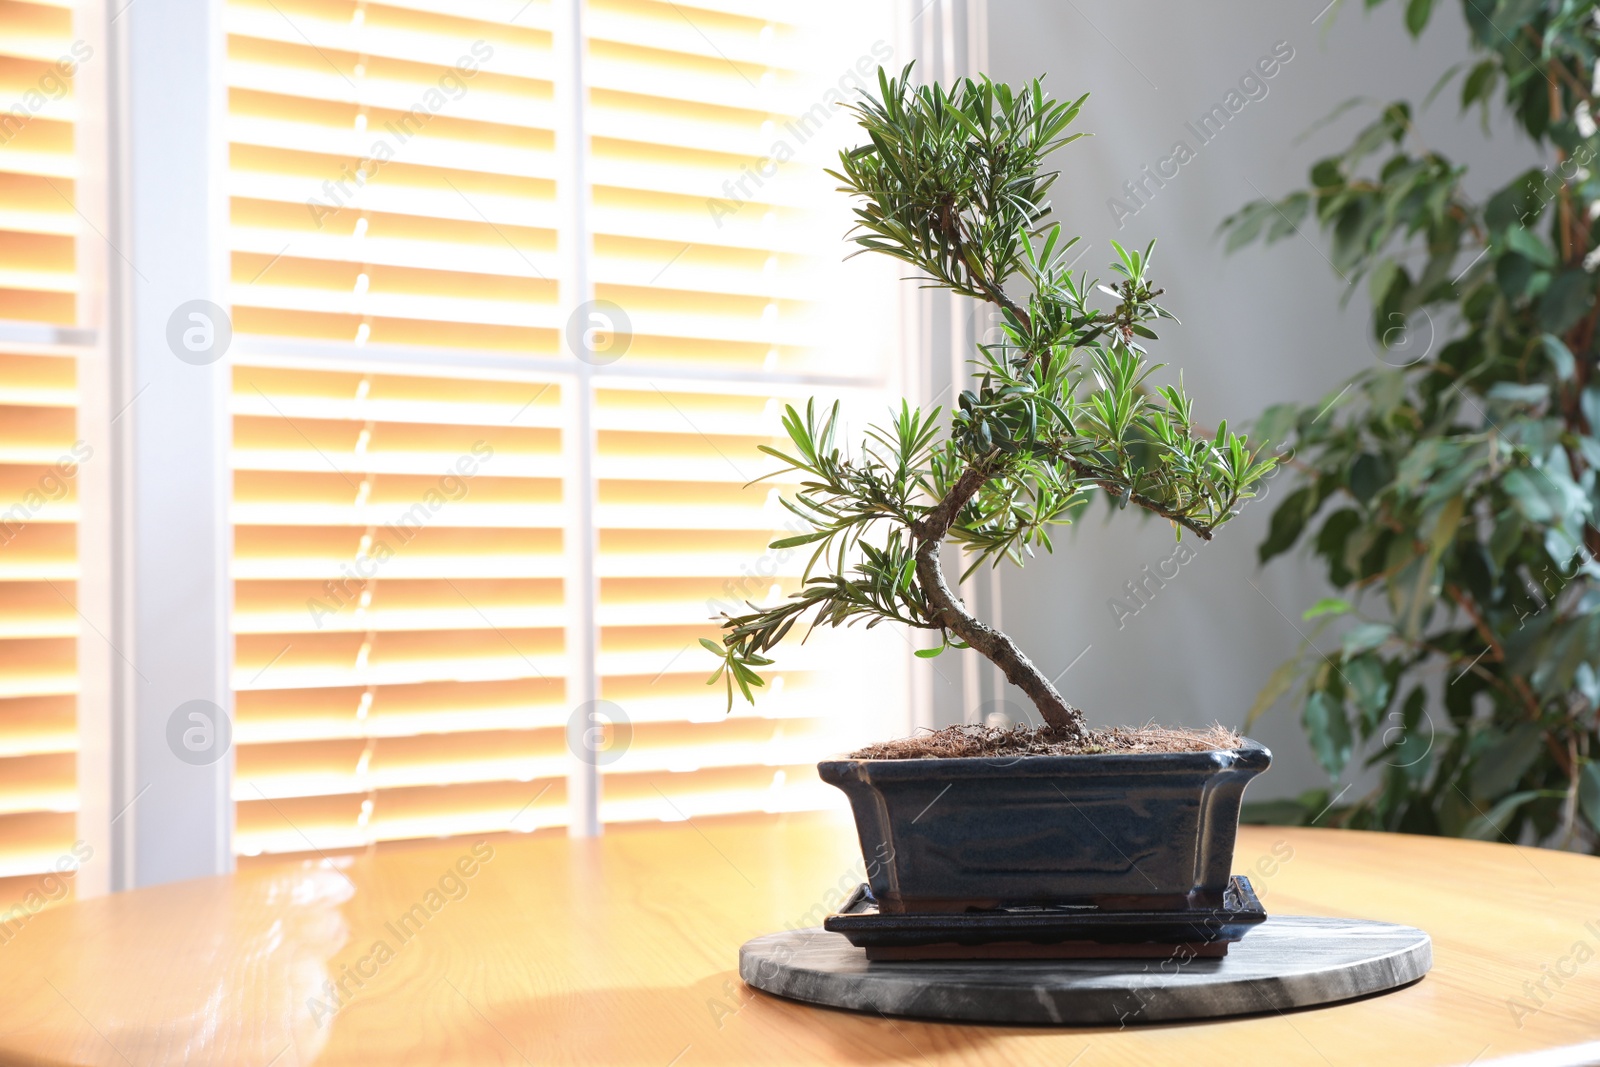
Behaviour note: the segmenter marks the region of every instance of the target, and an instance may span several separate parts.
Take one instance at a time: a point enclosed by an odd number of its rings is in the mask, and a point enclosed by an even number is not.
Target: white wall
[[[1078,126],[1096,135],[1064,148],[1057,161],[1063,172],[1052,199],[1066,228],[1093,246],[1078,266],[1105,275],[1111,237],[1140,245],[1159,237],[1155,274],[1182,326],[1169,326],[1152,352],[1182,369],[1202,423],[1247,421],[1273,401],[1314,401],[1376,358],[1367,341],[1367,306],[1360,296],[1340,312],[1340,281],[1319,250],[1326,243],[1315,230],[1266,250],[1253,246],[1226,258],[1214,233],[1220,219],[1259,193],[1276,196],[1304,184],[1308,163],[1341,148],[1376,112],[1359,108],[1296,146],[1299,136],[1350,96],[1421,101],[1441,72],[1466,54],[1466,33],[1455,4],[1443,4],[1420,44],[1404,32],[1398,0],[1371,12],[1348,0],[1313,23],[1327,0],[1219,0],[1197,5],[1164,0],[990,0],[990,76],[1013,83],[1042,72],[1058,98],[1092,93]],[[1086,523],[1059,539],[1057,555],[1003,577],[1003,625],[1049,673],[1060,671],[1089,648],[1058,686],[1096,722],[1239,723],[1270,672],[1297,647],[1301,612],[1321,595],[1315,566],[1301,556],[1258,568],[1255,554],[1273,503],[1255,501],[1120,630],[1106,601],[1174,549],[1168,525],[1123,513],[1107,526],[1098,504]],[[1106,204],[1142,168],[1172,154],[1174,141],[1200,142],[1185,126],[1222,99],[1277,42],[1288,42],[1294,56],[1267,82],[1268,95],[1248,104],[1118,231]],[[1293,794],[1326,781],[1302,739],[1297,709],[1280,709],[1251,731],[1277,755],[1276,767],[1252,791],[1253,797]],[[1513,172],[1516,159],[1494,159],[1474,117],[1458,120],[1452,86],[1419,122],[1432,147],[1475,164],[1474,189]]]

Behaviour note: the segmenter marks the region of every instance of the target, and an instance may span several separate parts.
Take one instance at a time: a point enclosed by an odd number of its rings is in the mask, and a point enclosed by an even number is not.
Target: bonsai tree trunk
[[[960,511],[987,479],[988,471],[979,463],[968,468],[941,501],[913,530],[919,541],[916,553],[916,572],[924,594],[937,611],[939,620],[947,629],[999,667],[1007,679],[1029,696],[1053,733],[1064,739],[1082,741],[1088,737],[1082,711],[1065,701],[1050,681],[1006,634],[974,617],[947,585],[939,559],[944,538]]]

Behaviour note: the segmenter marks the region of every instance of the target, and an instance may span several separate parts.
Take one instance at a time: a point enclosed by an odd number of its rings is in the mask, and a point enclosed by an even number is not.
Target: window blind
[[[717,634],[707,615],[783,596],[797,588],[805,554],[766,549],[786,515],[775,498],[790,485],[761,479],[776,465],[757,448],[773,441],[782,404],[800,398],[772,395],[770,380],[786,375],[882,378],[890,339],[837,284],[847,218],[824,174],[850,124],[824,96],[858,56],[826,34],[854,24],[848,43],[870,52],[869,12],[744,4],[686,10],[646,0],[596,0],[588,4],[588,105],[595,298],[627,309],[634,336],[625,358],[665,373],[713,367],[701,383],[605,383],[596,393],[599,558],[600,694],[632,720],[627,755],[602,765],[601,821],[692,818],[712,814],[805,809],[834,803],[814,772],[815,760],[843,746],[868,683],[854,694],[838,693],[838,679],[871,680],[848,644],[822,635],[811,648],[789,647],[759,704],[728,716],[720,693],[707,694],[708,663],[697,638]],[[888,280],[863,269],[880,305],[893,303]]]
[[[904,673],[883,668],[907,646],[888,631],[866,643],[819,640],[787,656],[766,700],[728,715],[697,638],[717,633],[708,615],[795,589],[804,556],[765,548],[785,518],[776,496],[791,487],[755,449],[777,433],[782,405],[821,389],[864,411],[882,400],[896,359],[891,270],[839,263],[848,213],[821,172],[848,126],[824,96],[893,37],[887,14],[840,35],[833,4],[802,12],[777,4],[595,0],[584,7],[582,197],[557,199],[579,173],[557,149],[576,133],[557,107],[559,19],[551,4],[230,0],[228,4],[232,230],[237,850],[246,855],[338,849],[434,835],[562,828],[572,820],[571,774],[600,778],[600,819],[611,823],[832,805],[812,765],[904,705]],[[597,758],[569,750],[567,726],[585,689],[624,719]],[[607,355],[582,364],[573,348],[592,306],[607,331]],[[569,627],[592,594],[593,656],[570,645]],[[572,235],[586,234],[573,274]]]
[[[362,846],[381,840],[565,824],[566,767],[562,623],[562,384],[373,373],[377,360],[351,373],[281,358],[298,341],[375,352],[396,345],[554,354],[557,328],[551,35],[547,5],[490,4],[232,3],[228,7],[234,325],[266,358],[235,367],[236,849],[246,855]]]
[[[500,829],[563,824],[565,762],[561,599],[560,386],[243,366],[235,370],[236,783],[238,848],[246,854],[342,847],[389,839]]]
[[[65,882],[44,879],[71,850],[74,840],[76,727],[76,471],[86,452],[76,441],[75,349],[58,343],[59,330],[77,322],[76,240],[79,222],[73,208],[78,165],[75,155],[73,75],[91,53],[72,33],[73,10],[69,3],[0,1],[0,912],[64,898]]]

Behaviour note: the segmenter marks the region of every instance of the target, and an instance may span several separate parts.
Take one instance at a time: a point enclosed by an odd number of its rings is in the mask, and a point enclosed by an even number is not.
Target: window
[[[84,56],[72,33],[72,9],[64,4],[0,1],[0,899],[8,903],[23,891],[3,880],[26,878],[30,886],[71,849],[77,804],[75,699],[77,694],[75,590],[76,469],[83,458],[75,434],[78,277],[75,244],[79,224],[73,206],[78,169],[74,153],[75,100],[71,77]]]
[[[785,516],[759,444],[773,440],[783,405],[814,393],[840,397],[852,415],[877,416],[899,373],[895,270],[862,258],[840,267],[848,211],[822,172],[852,130],[834,102],[895,50],[890,17],[839,5],[593,0],[582,8],[583,49],[570,48],[576,4],[325,0],[229,0],[228,58],[233,328],[236,851],[248,855],[336,849],[422,836],[816,808],[836,801],[814,776],[814,761],[905,717],[906,639],[888,629],[842,643],[826,633],[786,650],[765,700],[727,716],[697,638],[716,634],[708,615],[796,588],[804,555],[765,548]]]

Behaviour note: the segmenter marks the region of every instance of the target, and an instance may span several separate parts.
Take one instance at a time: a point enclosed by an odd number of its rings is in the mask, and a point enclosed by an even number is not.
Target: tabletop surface
[[[843,816],[815,815],[626,829],[589,842],[541,837],[450,840],[343,860],[263,865],[233,875],[125,893],[41,911],[0,950],[0,1064],[230,1064],[282,1067],[305,1064],[578,1064],[683,1067],[785,1063],[1141,1065],[1466,1065],[1600,1062],[1600,999],[1600,859],[1499,844],[1324,830],[1243,827],[1233,869],[1250,875],[1269,912],[1365,918],[1414,925],[1432,934],[1435,964],[1427,978],[1398,991],[1332,1007],[1189,1024],[1069,1030],[934,1023],[808,1007],[751,990],[737,978],[738,946],[760,933],[815,925],[863,875],[859,850]]]

